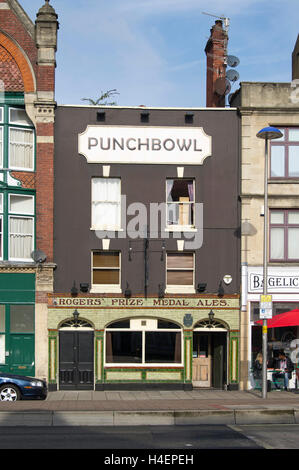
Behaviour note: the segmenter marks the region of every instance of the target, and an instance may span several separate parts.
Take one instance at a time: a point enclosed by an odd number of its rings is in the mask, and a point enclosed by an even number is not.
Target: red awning
[[[267,320],[267,324],[268,328],[283,327],[294,326],[298,326],[299,324],[299,309],[295,309],[281,314],[276,315],[271,319]],[[256,325],[263,325],[263,320],[260,320],[255,322]]]

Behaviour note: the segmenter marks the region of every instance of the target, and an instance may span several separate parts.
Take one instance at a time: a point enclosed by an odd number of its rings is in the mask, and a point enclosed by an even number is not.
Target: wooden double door
[[[62,390],[92,390],[94,387],[94,331],[81,331],[80,329],[73,331],[59,331],[59,388]]]
[[[194,387],[203,388],[210,388],[223,389],[227,381],[227,332],[195,332],[193,334],[193,353],[192,376],[192,382]]]

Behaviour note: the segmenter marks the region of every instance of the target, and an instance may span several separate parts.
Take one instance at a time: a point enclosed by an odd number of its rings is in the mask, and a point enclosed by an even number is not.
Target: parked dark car
[[[0,401],[13,401],[25,399],[40,399],[44,400],[47,396],[47,384],[45,381],[35,378],[29,377],[10,374],[0,373]]]

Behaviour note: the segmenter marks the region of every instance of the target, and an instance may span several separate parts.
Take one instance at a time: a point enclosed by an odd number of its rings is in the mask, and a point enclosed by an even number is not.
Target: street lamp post
[[[278,129],[274,127],[267,127],[262,129],[257,133],[257,137],[265,140],[265,159],[264,182],[264,237],[263,260],[263,296],[267,295],[267,281],[268,277],[267,272],[268,248],[268,141],[282,137],[282,132]],[[262,374],[262,398],[267,399],[267,318],[263,318],[262,341],[263,367]]]

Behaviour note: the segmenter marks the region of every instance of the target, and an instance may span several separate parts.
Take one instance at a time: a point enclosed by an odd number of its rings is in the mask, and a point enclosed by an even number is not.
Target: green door
[[[10,337],[9,365],[9,373],[20,375],[25,375],[34,376],[34,335],[32,334],[11,334]]]
[[[19,375],[35,375],[35,342],[34,338],[35,330],[35,274],[9,273],[0,273],[0,372],[9,373],[13,373]]]
[[[226,381],[226,333],[217,333],[212,333],[212,361],[213,365],[212,376],[212,381],[213,387],[219,389],[223,389]]]

